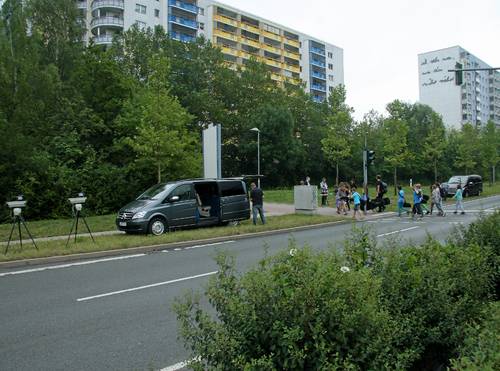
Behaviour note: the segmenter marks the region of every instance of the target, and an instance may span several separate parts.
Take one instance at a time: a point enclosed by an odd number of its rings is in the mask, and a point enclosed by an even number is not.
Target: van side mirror
[[[178,196],[173,196],[169,198],[169,202],[172,202],[170,203],[176,202],[180,200],[180,197]]]

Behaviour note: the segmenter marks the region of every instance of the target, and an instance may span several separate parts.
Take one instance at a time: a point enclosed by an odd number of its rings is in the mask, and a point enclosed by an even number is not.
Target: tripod
[[[8,243],[5,250],[4,254],[7,254],[15,227],[16,225],[18,226],[19,240],[21,248],[22,250],[22,241],[21,224],[23,225],[25,229],[32,241],[34,246],[38,251],[38,248],[26,224],[23,217],[20,215],[14,215],[13,218],[11,231],[9,237]]]
[[[79,220],[82,219],[91,237],[93,242],[96,243],[85,218],[81,212],[81,206],[77,208],[77,205],[73,205],[73,215],[74,217],[72,226],[68,236],[68,241],[67,239],[66,248],[68,245],[74,228],[74,242],[76,243],[78,228]]]

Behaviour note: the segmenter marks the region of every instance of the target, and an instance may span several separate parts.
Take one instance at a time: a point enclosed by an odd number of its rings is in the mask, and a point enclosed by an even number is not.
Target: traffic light
[[[455,84],[458,86],[462,85],[463,81],[463,73],[462,68],[463,70],[463,66],[462,64],[457,62],[455,65]]]
[[[368,164],[373,164],[375,159],[375,151],[371,150],[368,150],[367,153],[367,160]]]

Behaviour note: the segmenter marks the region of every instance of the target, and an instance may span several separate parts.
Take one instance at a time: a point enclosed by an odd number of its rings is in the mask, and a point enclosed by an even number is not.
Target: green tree
[[[438,166],[439,162],[443,159],[447,146],[446,139],[446,133],[444,125],[442,120],[433,120],[430,125],[428,136],[425,139],[422,149],[422,153],[423,157],[427,163],[432,163],[434,170],[434,182],[438,182]]]
[[[464,169],[467,175],[478,163],[479,143],[478,139],[479,135],[478,129],[471,124],[467,123],[463,125],[459,136],[457,157],[455,161],[455,166],[459,169]]]
[[[136,124],[136,134],[124,141],[136,151],[141,161],[152,162],[156,170],[158,184],[162,181],[163,173],[168,172],[170,176],[174,177],[178,175],[199,175],[200,163],[200,155],[197,149],[197,139],[193,134],[188,132],[187,127],[192,118],[174,97],[169,95],[169,91],[166,85],[166,77],[169,68],[168,61],[161,57],[153,57],[151,64],[153,66],[146,87],[130,102],[126,104],[121,121],[131,121]]]
[[[492,121],[489,121],[486,125],[482,127],[480,132],[481,154],[481,161],[484,167],[491,169],[490,183],[495,183],[495,173],[496,167],[500,161],[500,131]]]
[[[351,155],[351,144],[350,140],[353,126],[353,120],[351,115],[353,110],[345,102],[346,94],[344,86],[337,86],[330,94],[327,121],[327,127],[325,137],[321,140],[323,151],[327,160],[331,163],[335,165],[336,171],[336,184],[339,185],[339,163],[346,159]]]
[[[407,166],[407,162],[411,159],[411,155],[408,149],[407,142],[408,130],[409,132],[408,126],[404,121],[390,118],[384,121],[384,144],[383,151],[384,161],[393,169],[394,183],[394,194],[397,195],[397,172],[398,168],[403,168]]]

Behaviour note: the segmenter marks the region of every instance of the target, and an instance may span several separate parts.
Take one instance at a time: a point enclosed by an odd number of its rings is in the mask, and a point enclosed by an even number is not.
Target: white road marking
[[[386,233],[382,234],[376,236],[377,238],[382,237],[407,231],[415,229],[420,228],[419,226],[414,226],[412,227],[403,229]]]
[[[121,290],[92,296],[81,298],[79,298],[75,301],[80,302],[87,301],[91,300],[105,297],[115,295],[151,288],[170,284],[189,280],[199,278],[216,274],[219,271],[210,272],[193,276],[186,277],[157,283]]]
[[[188,361],[183,361],[167,367],[160,370],[161,371],[176,371],[186,367],[188,363]]]
[[[192,246],[188,247],[185,248],[185,250],[198,248],[202,247],[206,247],[220,245],[224,244],[233,243],[236,241],[232,240],[230,241],[226,241],[214,243],[209,244],[197,245]]]
[[[60,269],[65,268],[76,266],[86,265],[104,262],[134,258],[141,257],[145,256],[147,254],[133,254],[135,255],[130,255],[115,257],[91,260],[80,262],[50,266],[23,270],[15,271],[10,272],[0,273],[0,277],[11,275],[23,274],[27,273],[38,272],[48,270]]]

